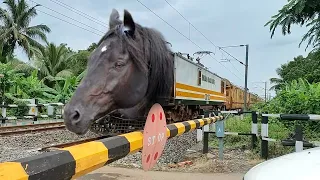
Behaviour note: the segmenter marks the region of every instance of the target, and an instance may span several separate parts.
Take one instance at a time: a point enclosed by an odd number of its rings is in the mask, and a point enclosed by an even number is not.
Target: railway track
[[[5,127],[1,127],[0,130],[0,136],[6,136],[10,135],[27,133],[38,132],[51,130],[60,129],[64,129],[65,127],[64,122],[55,122],[53,123],[34,124],[29,125],[11,126]]]

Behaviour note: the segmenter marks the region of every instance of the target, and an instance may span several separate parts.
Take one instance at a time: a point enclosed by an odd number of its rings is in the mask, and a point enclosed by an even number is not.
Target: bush
[[[300,78],[289,83],[282,89],[278,91],[276,97],[266,103],[259,103],[255,105],[253,109],[260,112],[267,112],[273,114],[320,114],[320,83],[314,83],[310,84],[307,80]],[[283,124],[286,129],[294,130],[295,125],[300,124],[303,128],[304,133],[306,138],[311,139],[318,139],[320,136],[320,132],[319,130],[320,126],[320,122],[306,121],[283,121],[279,122],[279,120],[275,119],[270,120]]]

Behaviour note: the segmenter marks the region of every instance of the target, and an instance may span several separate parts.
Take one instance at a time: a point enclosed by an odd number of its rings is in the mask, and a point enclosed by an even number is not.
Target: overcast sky
[[[308,54],[304,51],[304,46],[300,48],[298,46],[302,36],[306,32],[305,28],[297,27],[293,28],[292,34],[288,36],[282,36],[280,28],[276,33],[274,38],[270,39],[269,28],[263,26],[283,5],[287,3],[287,0],[245,0],[241,1],[229,0],[166,0],[176,9],[190,22],[212,42],[210,42],[192,27],[190,29],[190,39],[203,49],[200,49],[171,27],[164,22],[136,0],[76,0],[60,0],[76,9],[81,11],[95,18],[97,22],[92,21],[61,6],[54,0],[27,0],[32,6],[35,2],[44,5],[38,9],[49,14],[61,18],[57,19],[41,12],[38,12],[38,16],[32,21],[32,24],[38,24],[43,23],[49,26],[52,31],[48,36],[49,41],[59,44],[66,43],[74,50],[83,49],[87,48],[92,42],[97,42],[102,35],[107,31],[109,16],[113,8],[118,10],[122,20],[123,16],[123,10],[126,9],[132,14],[134,20],[142,25],[158,29],[171,44],[174,51],[192,54],[197,51],[202,50],[215,52],[214,59],[208,56],[201,59],[202,63],[215,73],[230,80],[237,85],[244,87],[244,66],[235,61],[221,63],[229,69],[230,71],[217,62],[227,58],[232,59],[218,49],[213,45],[224,46],[244,44],[250,44],[249,55],[248,89],[260,95],[264,95],[264,84],[260,83],[256,84],[253,82],[269,81],[271,77],[277,77],[275,70],[282,64],[292,60],[295,56]],[[184,19],[164,0],[139,0],[146,6],[187,37],[189,37],[189,23]],[[244,62],[245,60],[245,47],[231,48],[224,49],[235,57]],[[85,28],[93,32],[87,31],[73,25],[67,23],[61,20],[64,20]],[[19,51],[17,51],[18,56],[25,60],[25,56]],[[53,12],[45,7],[53,9],[58,12]],[[70,19],[64,16],[68,16],[75,19]],[[268,88],[271,86],[268,82]]]

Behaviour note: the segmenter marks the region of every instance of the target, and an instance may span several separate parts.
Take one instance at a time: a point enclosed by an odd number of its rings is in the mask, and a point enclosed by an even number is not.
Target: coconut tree
[[[66,44],[55,45],[54,43],[47,43],[47,46],[42,51],[38,50],[34,51],[33,63],[36,68],[40,70],[41,73],[40,78],[42,79],[52,88],[53,84],[49,82],[56,80],[53,78],[58,77],[69,77],[74,75],[71,69],[67,68],[68,67],[68,63],[71,59],[74,54],[66,47]]]
[[[291,27],[294,25],[299,25],[301,26],[306,25],[307,28],[309,28],[308,32],[303,36],[301,41],[299,47],[301,46],[302,42],[307,41],[306,50],[309,46],[313,46],[313,48],[318,49],[320,46],[320,1],[316,0],[288,0],[288,3],[283,6],[278,12],[277,14],[273,15],[269,21],[264,26],[269,26],[271,34],[271,38],[274,36],[276,28],[280,26],[282,31],[282,35],[291,34]]]
[[[281,89],[286,83],[282,80],[284,79],[278,78],[270,78],[270,83],[273,84],[274,84],[270,89],[270,90],[274,90],[277,91]]]
[[[3,42],[2,55],[0,56],[5,57],[13,53],[17,45],[22,48],[29,58],[30,59],[33,54],[33,49],[43,49],[43,46],[36,40],[39,39],[45,42],[47,41],[46,33],[48,33],[51,31],[50,28],[43,24],[33,26],[29,26],[31,21],[37,14],[36,7],[41,5],[36,5],[31,7],[27,4],[25,0],[18,0],[17,2],[14,0],[5,0],[2,2],[6,5],[7,9],[0,8],[0,42]]]

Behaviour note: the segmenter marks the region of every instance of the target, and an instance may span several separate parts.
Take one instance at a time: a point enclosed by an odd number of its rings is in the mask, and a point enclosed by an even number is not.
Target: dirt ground
[[[259,159],[254,157],[253,157],[250,151],[234,150],[224,150],[223,160],[219,160],[218,151],[217,149],[211,149],[208,154],[203,154],[200,152],[190,152],[185,155],[184,162],[191,162],[191,164],[186,164],[184,165],[180,163],[175,164],[171,164],[167,166],[158,167],[154,168],[162,171],[177,172],[203,173],[239,173],[243,174],[247,172],[250,168],[263,161]]]
[[[181,162],[169,164],[161,164],[159,163],[154,166],[152,170],[155,171],[180,172],[203,173],[245,173],[251,168],[259,163],[263,161],[256,156],[258,155],[253,155],[250,150],[232,149],[224,149],[223,160],[219,160],[218,149],[209,148],[209,154],[202,154],[202,151],[196,146],[192,149],[191,149],[185,153],[183,161]],[[134,168],[143,169],[136,163],[130,162],[123,164],[110,164],[110,166],[115,167],[130,168]],[[192,162],[190,163],[181,164],[184,162]]]
[[[211,179],[218,180],[241,180],[244,174],[238,173],[230,173],[226,174],[218,173],[192,173],[174,172],[170,172],[150,171],[146,172],[142,170],[138,169],[119,168],[106,166],[97,170],[78,179],[79,180],[196,180],[213,180]]]

